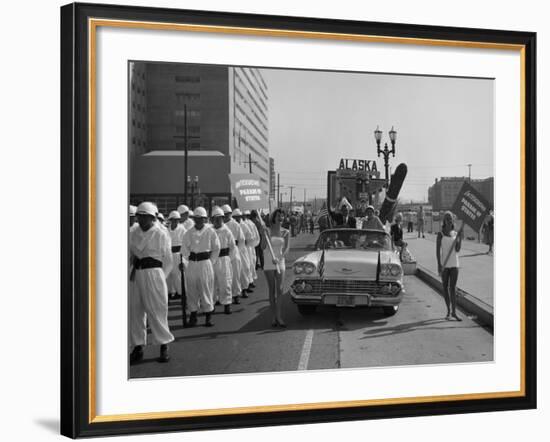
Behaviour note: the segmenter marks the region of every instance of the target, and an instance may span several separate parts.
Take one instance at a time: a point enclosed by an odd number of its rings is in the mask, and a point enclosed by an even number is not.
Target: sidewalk
[[[460,268],[457,287],[479,301],[490,306],[492,310],[494,306],[493,289],[493,255],[487,255],[486,252],[489,246],[470,240],[464,240],[459,255],[459,260]],[[416,232],[404,234],[404,239],[408,244],[408,248],[415,257],[419,268],[428,272],[433,276],[439,279],[437,275],[437,261],[435,251],[436,239],[436,235],[427,233],[425,239],[418,237]]]

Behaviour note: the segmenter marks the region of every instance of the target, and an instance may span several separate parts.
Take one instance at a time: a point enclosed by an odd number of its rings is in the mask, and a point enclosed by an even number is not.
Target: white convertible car
[[[294,279],[290,288],[292,300],[296,303],[300,312],[305,315],[314,313],[318,305],[328,305],[340,307],[381,307],[386,316],[394,315],[397,311],[404,294],[403,279],[403,271],[399,257],[392,244],[391,238],[386,231],[344,228],[324,230],[315,244],[315,251],[297,259],[293,266]]]

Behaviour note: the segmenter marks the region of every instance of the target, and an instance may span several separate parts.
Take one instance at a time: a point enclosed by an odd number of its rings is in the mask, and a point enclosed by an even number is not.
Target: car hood
[[[323,274],[324,278],[345,279],[376,279],[379,251],[351,250],[348,249],[342,250],[325,249],[324,266],[324,270]],[[394,251],[380,251],[380,264],[389,263],[400,265],[400,261]],[[315,251],[297,260],[296,262],[303,261],[311,262],[316,265],[317,271],[319,268],[319,262],[322,255],[322,251]],[[318,271],[312,275],[318,275]]]

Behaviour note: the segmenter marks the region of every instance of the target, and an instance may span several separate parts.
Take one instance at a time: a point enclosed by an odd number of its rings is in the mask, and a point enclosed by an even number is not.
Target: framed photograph
[[[61,433],[69,437],[230,428],[536,408],[536,34],[524,32],[72,3],[61,8]]]

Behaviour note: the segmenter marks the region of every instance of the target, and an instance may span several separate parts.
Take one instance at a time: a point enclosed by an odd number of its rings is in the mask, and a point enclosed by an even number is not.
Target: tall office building
[[[136,157],[141,155],[147,152],[147,114],[145,68],[144,63],[135,63],[131,62],[129,68],[129,89],[130,97],[129,104],[130,108],[129,113],[129,132],[130,169],[133,167]]]
[[[260,69],[192,64],[132,62],[130,72],[129,103],[143,101],[139,108],[130,104],[129,112],[130,136],[130,190],[132,204],[146,199],[156,202],[162,212],[168,212],[185,201],[190,206],[203,205],[209,208],[214,204],[231,203],[231,192],[228,174],[253,172],[258,175],[267,200],[269,192],[270,174],[268,120],[268,88]],[[133,143],[133,133],[139,134],[133,120],[139,121],[144,133],[139,132],[140,145]],[[134,86],[135,73],[139,73],[140,87]],[[185,175],[185,148],[187,144],[188,166]],[[187,186],[187,199],[183,196]]]
[[[464,182],[467,181],[482,194],[492,207],[494,200],[494,178],[490,177],[483,179],[475,179],[469,180],[468,177],[442,177],[434,180],[435,182],[428,190],[428,198],[433,210],[438,211],[447,210],[451,209]]]

